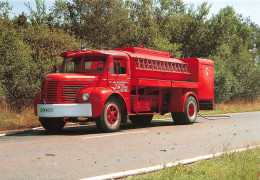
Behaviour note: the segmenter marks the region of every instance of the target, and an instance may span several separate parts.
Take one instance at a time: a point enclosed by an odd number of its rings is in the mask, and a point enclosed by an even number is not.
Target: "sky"
[[[238,14],[242,14],[243,18],[249,17],[254,22],[260,26],[260,0],[183,0],[184,3],[188,5],[193,3],[196,8],[199,5],[204,2],[207,2],[212,5],[210,11],[209,17],[213,16],[211,15],[213,14],[217,14],[221,8],[223,8],[227,6],[232,6]],[[12,9],[13,14],[12,16],[18,15],[24,12],[28,15],[28,12],[27,7],[23,4],[26,2],[30,2],[31,6],[34,7],[36,1],[32,0],[8,0],[11,5],[12,7],[13,5],[13,11]],[[48,8],[52,6],[55,0],[45,0],[46,4]]]

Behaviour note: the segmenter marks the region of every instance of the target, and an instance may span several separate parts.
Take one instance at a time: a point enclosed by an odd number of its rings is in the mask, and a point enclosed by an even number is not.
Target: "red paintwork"
[[[99,79],[97,73],[95,76],[94,74],[86,76],[84,73],[56,73],[54,74],[47,75],[46,74],[45,79],[47,78],[51,78],[52,81],[65,81],[63,80],[71,81],[69,80],[74,81],[98,81]]]
[[[214,100],[214,62],[211,60],[195,58],[182,58],[181,60],[189,64],[188,71],[192,74],[191,79],[191,81],[196,82],[198,82],[198,98],[201,100],[206,99],[204,100],[210,99]]]
[[[194,114],[194,110],[195,108],[193,104],[191,103],[190,102],[188,109],[188,113],[191,118]]]
[[[118,106],[113,105],[115,104],[110,104],[107,108],[107,119],[108,121],[111,125],[115,124],[118,120],[119,116],[119,111],[117,107]]]
[[[150,111],[151,109],[151,102],[149,101],[134,101],[132,105],[134,106],[132,108],[134,112],[143,111]]]
[[[69,103],[92,103],[92,116],[97,117],[102,113],[104,105],[110,96],[115,96],[119,101],[121,105],[121,109],[131,115],[138,114],[148,114],[172,112],[184,112],[184,108],[185,102],[188,96],[192,96],[196,99],[198,106],[198,110],[203,109],[212,109],[214,102],[214,63],[210,60],[195,58],[188,58],[176,59],[173,55],[166,52],[156,51],[143,47],[125,47],[112,50],[75,51],[71,51],[61,54],[61,57],[66,58],[80,57],[82,60],[80,66],[83,66],[83,60],[85,56],[103,56],[107,58],[106,63],[102,72],[96,71],[79,70],[72,73],[61,73],[46,75],[43,80],[42,93],[38,93],[35,97],[35,107],[40,103],[44,103],[40,96],[48,103],[52,104]],[[125,69],[125,74],[112,74],[109,70],[118,60]],[[86,92],[91,96],[87,102],[82,100],[82,94]],[[189,113],[192,113],[192,107],[189,107]]]

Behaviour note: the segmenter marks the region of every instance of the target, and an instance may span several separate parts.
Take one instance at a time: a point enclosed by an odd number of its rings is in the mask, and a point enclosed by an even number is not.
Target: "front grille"
[[[62,91],[61,100],[64,102],[75,102],[76,100],[76,95],[80,89],[86,86],[88,86],[88,84],[73,84],[75,85],[69,84],[65,84],[64,86],[63,84]]]
[[[47,85],[46,96],[46,102],[49,103],[55,103],[57,102],[57,98],[58,86],[59,82],[55,81],[47,81]]]

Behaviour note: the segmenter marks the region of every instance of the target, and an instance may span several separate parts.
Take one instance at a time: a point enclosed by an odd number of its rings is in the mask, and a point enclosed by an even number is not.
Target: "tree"
[[[247,22],[242,19],[241,16],[236,14],[232,7],[226,7],[210,20],[211,22],[211,36],[213,37],[211,40],[211,53],[213,54],[212,59],[214,59],[216,64],[215,89],[216,99],[219,101],[228,101],[239,98],[244,99],[253,99],[259,95],[259,90],[260,84],[258,80],[259,78],[259,68],[254,60],[257,54],[251,49],[253,46],[253,29],[249,26]]]
[[[5,101],[15,110],[20,111],[22,107],[28,106],[31,102],[36,92],[40,91],[41,81],[43,76],[52,72],[54,64],[61,63],[62,58],[58,55],[69,50],[79,49],[80,43],[72,36],[71,36],[63,30],[59,29],[50,29],[45,25],[28,25],[28,28],[22,27],[14,27],[10,26],[0,26],[0,100]]]
[[[36,10],[34,10],[31,6],[29,2],[25,3],[25,5],[28,9],[30,13],[29,18],[32,24],[45,24],[47,22],[48,16],[47,12],[46,11],[46,7],[45,0],[35,0],[36,8]]]
[[[33,61],[32,65],[34,66],[30,71],[30,73],[33,78],[31,83],[39,83],[44,75],[51,73],[55,64],[61,63],[62,58],[58,56],[63,52],[71,50],[76,50],[80,48],[80,44],[74,36],[71,36],[62,29],[49,29],[48,26],[40,25],[35,26],[30,26],[26,29],[22,29],[20,33],[22,39],[25,43],[30,45],[32,61]]]
[[[31,99],[32,97],[32,93],[35,92],[32,86],[28,84],[28,79],[31,75],[28,70],[30,69],[30,63],[32,59],[30,56],[30,47],[21,40],[20,41],[19,36],[14,29],[9,28],[5,28],[2,26],[0,26],[0,58],[0,91],[1,98],[0,96],[1,101],[5,101],[12,107],[19,107],[16,109],[20,109],[25,105],[27,106],[26,100]]]
[[[147,46],[152,46],[153,44],[151,43],[155,40],[154,39],[158,37],[158,30],[159,30],[154,17],[154,2],[151,0],[137,0],[134,5],[135,11],[134,21],[136,25],[136,28],[135,33],[136,31],[135,37],[138,44],[144,44]]]
[[[7,17],[8,19],[9,14],[12,9],[12,8],[9,3],[8,1],[3,2],[5,1],[1,2],[0,3],[0,18],[6,19]]]
[[[134,23],[128,20],[128,13],[123,2],[119,0],[88,0],[82,1],[78,0],[66,1],[60,0],[55,2],[55,4],[52,10],[52,23],[57,26],[62,27],[67,31],[71,32],[71,34],[75,34],[79,39],[83,39],[87,41],[89,45],[95,48],[112,48],[124,45],[125,44],[129,44],[131,41],[133,33],[133,28]],[[64,17],[60,20],[57,19],[62,16]]]
[[[15,25],[19,27],[26,27],[30,24],[27,22],[27,20],[28,19],[24,12],[22,14],[18,15],[18,16],[13,18],[13,20],[12,20]]]

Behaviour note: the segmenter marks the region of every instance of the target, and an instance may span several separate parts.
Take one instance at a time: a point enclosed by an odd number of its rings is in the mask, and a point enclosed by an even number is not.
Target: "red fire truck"
[[[125,47],[112,50],[91,50],[71,51],[61,54],[64,59],[60,69],[60,73],[49,74],[43,78],[41,91],[35,95],[35,112],[44,128],[49,131],[56,131],[61,130],[67,121],[95,121],[98,128],[104,132],[108,132],[117,131],[122,123],[127,121],[127,114],[132,123],[139,125],[148,125],[151,121],[154,114],[163,114],[171,112],[174,124],[191,124],[195,122],[199,110],[212,110],[214,102],[214,64],[212,60],[196,58],[184,58],[176,59],[173,54],[149,49],[144,47]]]

